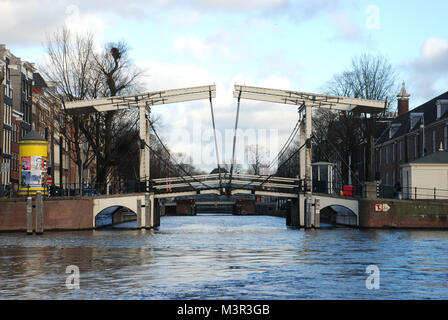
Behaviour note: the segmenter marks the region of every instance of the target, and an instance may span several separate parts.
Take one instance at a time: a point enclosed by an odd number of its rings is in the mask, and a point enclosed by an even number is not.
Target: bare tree
[[[265,147],[259,146],[258,144],[256,145],[251,145],[247,147],[246,146],[246,151],[248,159],[249,168],[247,173],[257,175],[264,174],[264,172],[261,172],[263,167],[268,165],[267,164],[267,153],[264,148]]]
[[[95,62],[93,59],[93,39],[90,34],[73,36],[67,28],[63,28],[56,33],[47,36],[46,49],[46,58],[39,67],[45,78],[55,84],[57,92],[63,101],[71,101],[82,100],[92,98],[97,96],[98,77],[94,67]],[[83,157],[81,145],[85,142],[81,140],[82,136],[79,124],[87,120],[87,116],[83,115],[68,115],[61,110],[57,119],[59,123],[53,123],[50,129],[52,137],[57,133],[63,136],[66,142],[71,146],[69,156],[77,165],[79,182],[82,178],[82,170],[86,168],[91,163],[91,159],[87,161],[83,161]],[[87,154],[91,146],[86,146]]]
[[[82,36],[78,35],[73,36],[68,29],[64,28],[47,38],[46,48],[47,52],[47,57],[41,68],[45,77],[49,80],[56,83],[58,92],[65,101],[72,101],[124,94],[138,89],[138,81],[141,71],[136,68],[129,57],[129,47],[123,42],[107,44],[103,50],[95,51],[92,36],[88,34]],[[116,158],[113,151],[120,149],[113,145],[117,140],[112,137],[129,125],[129,121],[122,121],[130,117],[137,117],[136,111],[111,111],[100,114],[78,115],[65,115],[64,121],[68,123],[69,131],[64,132],[66,140],[74,147],[74,159],[78,165],[78,174],[81,182],[82,168],[95,159],[97,167],[97,182],[101,185],[105,185],[112,169],[116,166]],[[89,154],[94,155],[88,162],[83,162],[81,148],[82,143],[88,144]]]
[[[369,181],[374,179],[373,140],[375,121],[375,116],[342,111],[336,112],[329,110],[319,110],[313,120],[313,134],[315,138],[314,155],[314,160],[321,160],[323,156],[329,161],[341,161],[344,183],[348,182],[348,174],[359,172],[359,165],[364,174],[356,179]],[[327,94],[350,97],[385,101],[389,102],[394,101],[399,88],[396,79],[396,73],[392,65],[384,56],[378,55],[363,54],[363,55],[353,58],[350,67],[346,70],[336,75],[326,85]],[[350,167],[347,166],[350,161]]]

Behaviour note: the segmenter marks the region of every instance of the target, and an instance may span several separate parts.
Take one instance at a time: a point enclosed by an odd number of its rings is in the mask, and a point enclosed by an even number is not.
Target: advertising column
[[[20,179],[18,195],[36,195],[36,191],[40,191],[43,195],[47,195],[47,189],[45,188],[47,169],[47,156],[48,142],[35,131],[32,131],[20,140],[19,145],[20,169]]]

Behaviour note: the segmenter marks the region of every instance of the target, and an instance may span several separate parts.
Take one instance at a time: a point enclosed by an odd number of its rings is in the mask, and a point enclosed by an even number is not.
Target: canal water
[[[136,222],[126,223],[117,228],[77,232],[48,232],[41,236],[27,236],[22,233],[0,234],[0,299],[296,299],[448,299],[448,231],[362,230],[343,228],[325,228],[305,231],[287,228],[283,218],[263,216],[199,215],[184,217],[162,217],[159,230],[132,230]],[[80,273],[80,288],[69,290],[66,286],[66,268],[70,265],[78,266]],[[366,280],[369,276],[365,269],[370,265],[378,266],[379,273],[379,289],[367,289]]]

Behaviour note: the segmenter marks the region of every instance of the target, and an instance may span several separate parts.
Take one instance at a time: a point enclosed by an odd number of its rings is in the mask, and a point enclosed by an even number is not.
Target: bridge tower
[[[135,108],[139,108],[139,135],[141,144],[140,153],[140,181],[145,182],[147,187],[149,186],[150,172],[150,115],[151,107],[155,105],[175,103],[206,99],[210,100],[216,97],[216,85],[203,86],[142,93],[96,99],[75,101],[65,103],[65,109],[68,114],[80,114],[111,111]]]
[[[334,110],[348,111],[357,113],[372,114],[381,112],[388,106],[387,102],[381,101],[352,98],[294,91],[245,86],[235,84],[233,98],[255,100],[268,102],[285,104],[298,106],[302,119],[300,126],[300,141],[303,148],[299,151],[300,159],[300,178],[302,181],[307,180],[308,187],[304,195],[300,193],[298,202],[299,222],[299,227],[310,227],[319,225],[315,218],[316,201],[313,199],[311,173],[312,175],[312,116],[313,108],[322,108]]]

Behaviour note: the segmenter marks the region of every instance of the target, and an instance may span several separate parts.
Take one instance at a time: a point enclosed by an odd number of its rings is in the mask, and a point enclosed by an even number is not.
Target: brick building
[[[11,151],[12,121],[13,98],[14,92],[11,79],[11,61],[15,58],[11,52],[3,45],[0,45],[0,59],[2,66],[1,68],[3,73],[2,90],[1,122],[1,165],[0,188],[0,193],[3,194],[3,192],[10,184]]]
[[[398,116],[390,121],[376,140],[375,145],[377,180],[380,180],[383,185],[394,186],[398,184],[403,185],[403,174],[402,169],[403,165],[423,157],[439,151],[440,147],[446,151],[448,147],[448,91],[409,111],[409,95],[406,91],[404,81],[400,92],[397,96],[398,100]]]

